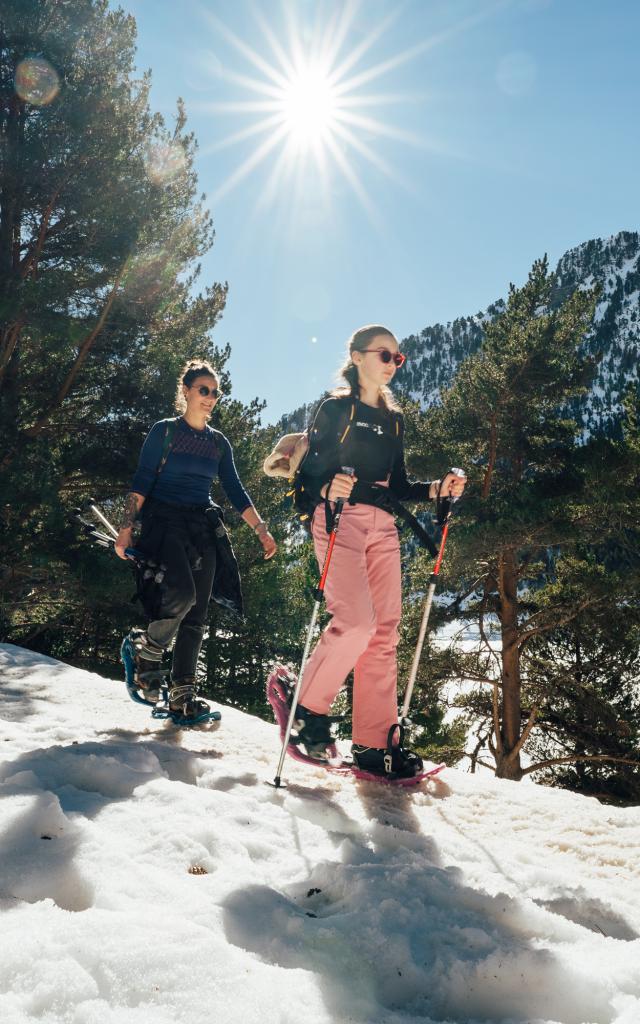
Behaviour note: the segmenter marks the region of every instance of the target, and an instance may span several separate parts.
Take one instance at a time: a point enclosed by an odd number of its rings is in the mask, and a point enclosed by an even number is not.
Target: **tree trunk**
[[[17,96],[13,96],[9,102],[3,126],[6,152],[4,159],[5,172],[0,187],[0,297],[4,300],[3,305],[6,311],[0,324],[0,385],[16,350],[24,320],[18,313],[18,303],[9,301],[15,293],[20,252],[21,214],[20,152],[24,130],[24,109]]]
[[[508,550],[500,556],[499,567],[499,580],[500,604],[498,612],[501,624],[502,644],[502,690],[501,729],[502,749],[496,752],[496,777],[519,781],[523,777],[518,746],[521,732],[521,688],[519,638],[517,613],[518,609],[517,587],[518,579],[516,557],[513,551]]]

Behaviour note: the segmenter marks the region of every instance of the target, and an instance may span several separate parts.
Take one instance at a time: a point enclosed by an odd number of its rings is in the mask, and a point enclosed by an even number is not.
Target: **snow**
[[[0,796],[0,1020],[5,1024],[210,1024],[455,1024],[637,1024],[640,1019],[640,810],[611,808],[568,792],[469,775],[449,768],[421,790],[407,791],[333,776],[287,760],[287,788],[277,791],[266,784],[274,775],[280,746],[274,726],[227,707],[219,726],[179,732],[126,699],[123,685],[14,647],[0,644]]]

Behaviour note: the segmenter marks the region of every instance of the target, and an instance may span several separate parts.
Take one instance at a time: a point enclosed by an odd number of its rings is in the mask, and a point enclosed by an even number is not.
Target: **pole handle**
[[[449,471],[451,473],[462,479],[466,479],[466,474],[464,470],[460,468],[456,467],[452,467]],[[450,499],[452,504],[458,501],[460,497],[453,497]]]

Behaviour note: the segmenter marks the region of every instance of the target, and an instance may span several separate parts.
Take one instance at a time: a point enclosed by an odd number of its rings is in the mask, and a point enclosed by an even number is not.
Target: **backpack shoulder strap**
[[[160,460],[156,469],[156,478],[160,475],[163,469],[169,455],[174,442],[175,434],[177,428],[178,418],[176,417],[168,420],[166,424]]]
[[[356,404],[355,400],[351,399],[349,405],[349,407],[344,409],[345,416],[344,427],[342,427],[340,435],[339,444],[343,444],[351,428],[352,422],[355,418]]]

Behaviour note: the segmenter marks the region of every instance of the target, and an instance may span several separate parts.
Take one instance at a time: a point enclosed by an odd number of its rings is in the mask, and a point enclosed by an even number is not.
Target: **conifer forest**
[[[287,495],[286,481],[266,478],[261,465],[282,434],[308,426],[315,404],[268,424],[258,377],[251,403],[235,398],[228,345],[217,342],[230,282],[205,280],[200,263],[215,243],[215,222],[201,192],[194,164],[198,144],[180,101],[171,120],[153,111],[150,77],[135,70],[136,22],[103,0],[4,0],[0,8],[0,639],[118,680],[120,639],[141,616],[129,567],[83,535],[72,512],[93,496],[111,520],[118,524],[143,441],[154,421],[173,415],[176,378],[188,358],[207,358],[220,370],[223,397],[211,421],[230,440],[241,480],[279,543],[277,557],[264,562],[259,543],[216,486],[212,498],[222,506],[242,576],[246,615],[243,622],[213,603],[199,667],[202,692],[207,697],[270,719],[264,684],[273,660],[300,664],[317,574],[312,548]],[[434,480],[451,466],[463,466],[470,482],[454,514],[414,699],[416,746],[425,756],[472,770],[488,765],[500,778],[534,780],[623,804],[640,802],[640,235],[629,230],[607,240],[587,239],[552,267],[544,253],[534,254],[527,280],[509,284],[487,309],[397,341],[410,358],[394,379],[394,390],[405,415],[408,470],[414,479]],[[407,676],[433,559],[402,529],[404,603],[399,653],[400,677]],[[438,541],[430,507],[412,509]],[[349,688],[339,699],[348,736]]]

